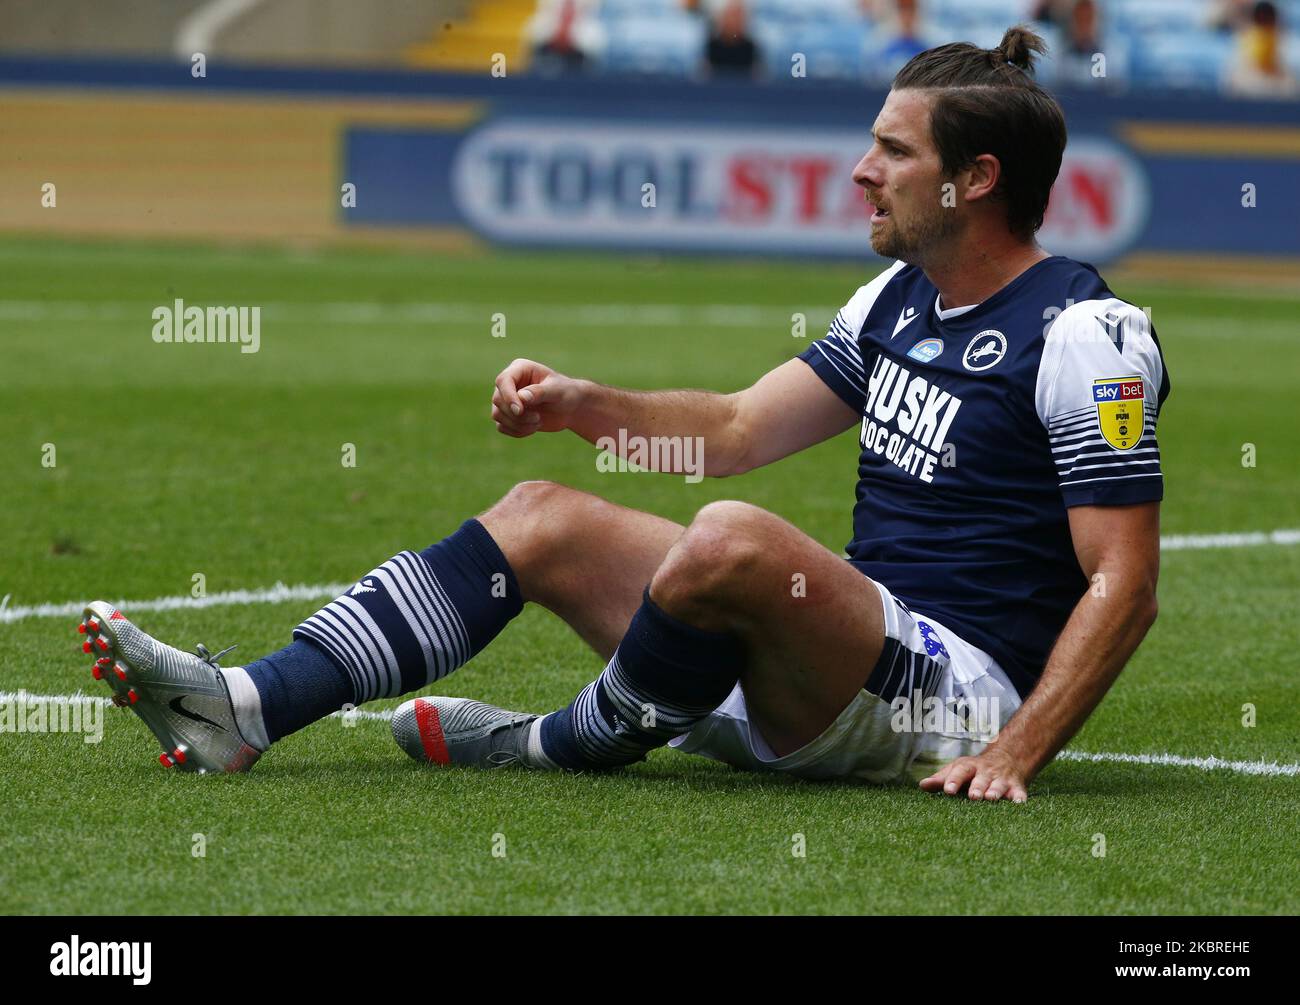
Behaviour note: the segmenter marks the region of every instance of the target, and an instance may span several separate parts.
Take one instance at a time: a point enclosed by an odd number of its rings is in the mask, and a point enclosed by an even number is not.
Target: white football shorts
[[[1020,697],[1002,669],[988,653],[968,643],[933,618],[910,610],[883,585],[873,580],[882,598],[886,637],[883,652],[862,690],[820,736],[788,755],[777,757],[748,717],[744,693],[739,683],[719,707],[688,733],[669,741],[672,747],[749,770],[786,772],[807,779],[845,779],[875,783],[916,782],[955,758],[980,753],[1019,707]]]

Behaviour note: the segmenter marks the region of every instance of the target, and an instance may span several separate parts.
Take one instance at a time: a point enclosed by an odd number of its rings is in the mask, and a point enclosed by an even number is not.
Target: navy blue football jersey
[[[851,562],[909,606],[932,616],[996,659],[1023,697],[1032,689],[1066,620],[1089,585],[1074,554],[1066,508],[1079,505],[1115,505],[1160,500],[1164,492],[1155,422],[1170,387],[1156,335],[1143,311],[1115,297],[1093,267],[1056,255],[1035,264],[978,306],[940,310],[938,291],[919,268],[898,262],[864,287],[838,312],[827,335],[799,355],[862,418],[853,538],[845,550]]]

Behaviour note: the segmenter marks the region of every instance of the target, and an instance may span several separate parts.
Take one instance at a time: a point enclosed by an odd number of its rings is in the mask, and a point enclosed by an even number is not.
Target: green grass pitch
[[[849,537],[857,449],[854,432],[743,478],[688,484],[680,476],[597,472],[594,449],[568,433],[517,441],[497,435],[487,416],[492,377],[515,355],[622,386],[738,389],[803,348],[790,319],[803,312],[811,339],[870,272],[847,265],[534,254],[446,257],[380,251],[315,253],[6,240],[0,243],[0,468],[0,592],[11,605],[188,595],[199,572],[209,593],[283,583],[348,582],[402,548],[423,548],[527,478],[553,479],[685,522],[707,501],[736,497],[773,509],[837,551]],[[587,776],[421,769],[397,750],[384,722],[325,720],[281,742],[248,776],[201,778],[160,769],[155,741],[133,715],[109,708],[101,744],[66,734],[0,733],[0,910],[7,913],[304,912],[1292,913],[1300,911],[1300,777],[1161,765],[1057,760],[1034,782],[1028,804],[975,805],[907,789],[818,784],[751,774],[664,750],[622,774]],[[1178,755],[1294,765],[1300,758],[1300,711],[1296,698],[1300,547],[1268,546],[1166,552],[1160,581],[1161,615],[1145,645],[1070,748],[1083,752]],[[1293,394],[1300,381],[1294,298],[1182,287],[1118,288],[1120,295],[1152,310],[1173,381],[1160,432],[1166,475],[1165,534],[1195,534],[1300,528],[1300,434]],[[539,712],[565,704],[601,662],[554,616],[532,608],[438,690]],[[28,617],[0,624],[0,692],[102,695],[74,635],[75,617]],[[238,645],[241,663],[277,648],[316,600],[134,614],[143,628],[182,647]],[[262,305],[261,349],[153,343],[151,309],[179,297],[192,304]],[[343,444],[356,445],[356,467],[341,464]],[[505,314],[506,338],[491,335],[496,312]]]

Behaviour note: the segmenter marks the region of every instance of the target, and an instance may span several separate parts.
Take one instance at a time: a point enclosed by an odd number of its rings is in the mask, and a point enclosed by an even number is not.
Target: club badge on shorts
[[[1142,376],[1135,375],[1126,377],[1097,379],[1093,381],[1093,397],[1096,407],[1100,432],[1108,444],[1119,450],[1131,449],[1141,438],[1144,426],[1144,385]]]

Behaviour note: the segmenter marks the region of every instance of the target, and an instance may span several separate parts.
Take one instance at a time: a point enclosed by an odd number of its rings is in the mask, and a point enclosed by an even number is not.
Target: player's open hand
[[[947,795],[958,795],[967,787],[969,799],[993,801],[1009,798],[1014,802],[1024,802],[1027,798],[1027,777],[1022,768],[1010,754],[991,745],[977,756],[959,757],[919,783],[924,791],[941,792]]]
[[[492,401],[491,416],[499,432],[519,439],[538,431],[551,432],[566,429],[581,399],[581,382],[561,374],[540,363],[525,359],[515,359],[497,376]]]

